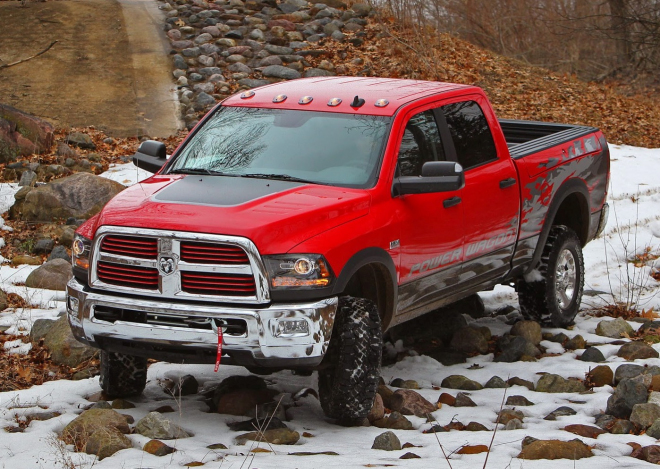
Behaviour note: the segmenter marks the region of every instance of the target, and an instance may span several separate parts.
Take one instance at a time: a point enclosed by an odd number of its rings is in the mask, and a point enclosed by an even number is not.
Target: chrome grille
[[[244,238],[227,236],[155,230],[145,230],[117,227],[101,227],[98,231],[93,245],[92,254],[91,284],[93,288],[173,299],[211,300],[239,303],[267,303],[270,298],[265,270],[257,249],[252,242]]]

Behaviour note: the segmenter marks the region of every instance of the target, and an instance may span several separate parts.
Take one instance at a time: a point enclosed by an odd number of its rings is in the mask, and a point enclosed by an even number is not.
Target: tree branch
[[[14,66],[30,60],[39,56],[45,53],[52,48],[55,44],[59,42],[60,41],[56,40],[50,43],[50,45],[40,52],[32,56],[17,61],[12,63],[4,64],[0,64],[0,70]]]

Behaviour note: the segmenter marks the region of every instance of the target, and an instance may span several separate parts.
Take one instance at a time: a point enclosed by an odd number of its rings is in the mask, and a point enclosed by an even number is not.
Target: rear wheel
[[[131,396],[141,394],[146,385],[147,373],[147,359],[145,358],[111,352],[101,351],[100,376],[100,384],[102,389],[107,396],[113,398]]]
[[[328,362],[327,366],[319,370],[319,397],[325,415],[346,424],[364,419],[372,408],[379,382],[382,351],[382,335],[380,319],[376,305],[371,301],[363,298],[343,297],[339,299],[338,310],[329,347],[324,360]]]
[[[580,305],[584,282],[584,264],[580,241],[576,233],[571,229],[565,226],[553,226],[550,231],[539,265],[535,271],[525,279],[519,280],[517,286],[521,311],[525,318],[535,320],[544,325],[550,325],[558,327],[565,327],[572,324]]]

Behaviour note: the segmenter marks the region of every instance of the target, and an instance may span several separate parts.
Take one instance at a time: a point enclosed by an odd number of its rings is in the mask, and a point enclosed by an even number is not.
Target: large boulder
[[[426,417],[431,413],[438,409],[436,406],[427,400],[418,393],[412,390],[400,389],[395,391],[390,402],[391,408],[392,410],[397,411],[405,415],[415,415],[419,417]]]
[[[26,287],[54,290],[65,291],[67,283],[73,276],[71,263],[63,259],[54,259],[47,262],[29,274],[26,280]]]
[[[584,383],[576,380],[567,379],[555,374],[546,374],[541,377],[537,383],[535,389],[537,392],[556,393],[572,393],[585,391]]]
[[[44,337],[44,344],[50,352],[52,361],[56,364],[76,367],[93,357],[96,353],[95,349],[85,345],[75,339],[70,329],[66,315],[58,319],[52,326]]]
[[[176,439],[185,438],[193,436],[179,426],[167,419],[157,412],[150,412],[138,422],[135,429],[137,433],[152,439]]]
[[[575,460],[593,456],[591,448],[578,439],[569,441],[553,440],[537,440],[523,447],[522,451],[517,457],[521,459],[535,460],[542,459],[564,459]]]
[[[635,405],[647,402],[648,394],[648,388],[641,382],[630,379],[623,379],[617,386],[615,392],[608,398],[606,414],[612,415],[618,418],[627,419],[629,418]]]
[[[20,207],[12,212],[13,216],[18,217],[20,211],[20,216],[23,220],[38,222],[48,222],[58,219],[66,219],[72,217],[78,219],[87,219],[99,212],[104,205],[113,197],[126,187],[114,181],[87,173],[78,173],[71,176],[57,180],[43,186],[35,188],[24,194],[24,201]],[[16,196],[16,203],[20,202]]]
[[[114,428],[107,429],[100,429],[91,434],[85,446],[85,453],[95,455],[101,460],[112,455],[120,450],[132,448],[131,440],[127,438],[124,434]]]
[[[0,163],[7,163],[12,161],[21,156],[27,156],[34,153],[42,153],[50,149],[54,141],[53,128],[50,124],[34,116],[30,115],[8,105],[0,104]]]
[[[74,445],[80,448],[84,448],[88,442],[89,438],[98,431],[106,431],[115,430],[122,434],[129,434],[130,430],[125,416],[111,409],[91,409],[84,412],[68,424],[63,430],[61,434],[61,438],[65,443]]]

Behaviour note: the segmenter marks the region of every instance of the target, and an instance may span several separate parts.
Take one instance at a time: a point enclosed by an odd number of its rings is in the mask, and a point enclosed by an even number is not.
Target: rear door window
[[[492,134],[485,116],[479,105],[474,101],[465,101],[442,106],[442,110],[453,141],[458,162],[467,170],[498,159]]]

